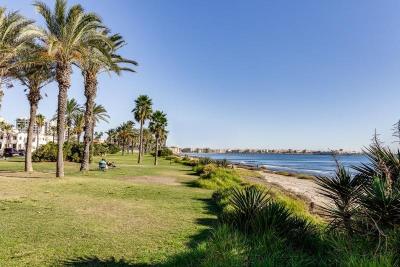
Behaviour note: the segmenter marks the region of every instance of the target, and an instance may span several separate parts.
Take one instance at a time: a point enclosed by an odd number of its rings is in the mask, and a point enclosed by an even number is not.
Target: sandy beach
[[[310,210],[320,215],[320,209],[317,208],[320,206],[324,206],[329,202],[326,198],[318,193],[318,187],[315,182],[311,179],[302,179],[292,176],[287,176],[273,173],[265,171],[261,171],[262,177],[263,178],[245,177],[252,182],[262,184],[269,186],[275,187],[287,193],[292,194],[296,197],[300,198],[307,202],[310,206]]]

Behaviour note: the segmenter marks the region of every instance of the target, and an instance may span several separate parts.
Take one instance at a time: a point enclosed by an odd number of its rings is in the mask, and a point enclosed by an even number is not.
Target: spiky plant
[[[392,186],[390,190],[388,190],[388,180],[381,177],[374,177],[373,182],[364,188],[364,194],[360,198],[360,205],[362,206],[363,214],[369,223],[370,227],[376,230],[376,233],[381,234],[400,226],[400,189],[399,185]]]
[[[330,202],[325,206],[321,207],[327,217],[331,219],[330,227],[334,228],[345,229],[349,234],[353,234],[353,221],[358,209],[358,200],[362,192],[362,188],[363,184],[360,179],[351,175],[351,173],[338,163],[337,168],[333,177],[327,176],[318,176],[315,178],[316,184],[320,186],[319,190],[320,194],[326,197]]]
[[[254,226],[255,219],[265,206],[266,207],[270,199],[268,192],[255,186],[248,186],[242,189],[240,188],[233,188],[231,195],[229,199],[229,204],[233,210],[232,214],[227,218],[229,222],[245,232],[251,232]]]
[[[373,143],[368,147],[364,151],[364,152],[368,159],[368,163],[362,163],[361,165],[352,167],[358,172],[357,177],[363,180],[367,183],[372,183],[375,177],[379,177],[385,180],[389,191],[393,187],[391,186],[398,183],[400,179],[400,151],[394,152],[387,147],[385,147],[376,139],[374,139]]]

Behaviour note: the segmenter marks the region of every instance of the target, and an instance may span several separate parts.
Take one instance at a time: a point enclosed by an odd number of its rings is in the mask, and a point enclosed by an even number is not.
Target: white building
[[[19,150],[26,150],[27,135],[27,131],[29,120],[25,118],[17,118],[15,127],[12,128],[9,132],[5,132],[0,130],[0,154],[2,154],[5,148],[13,148]],[[51,134],[51,130],[52,122],[48,122],[46,121],[45,125],[39,129],[39,134],[38,136],[37,125],[34,126],[34,130],[32,146],[32,151],[36,150],[38,145],[37,138],[39,138],[39,146],[46,144],[49,142],[53,141],[53,135]]]

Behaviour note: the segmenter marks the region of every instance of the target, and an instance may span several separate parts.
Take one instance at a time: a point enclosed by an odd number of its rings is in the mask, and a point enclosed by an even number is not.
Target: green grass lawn
[[[102,172],[96,170],[97,164],[92,165],[92,170],[84,174],[79,173],[79,165],[74,163],[66,163],[66,178],[54,178],[55,163],[34,163],[35,172],[29,175],[23,173],[23,161],[19,160],[0,161],[0,266],[81,266],[80,257],[107,259],[114,257],[116,262],[123,258],[131,264],[156,264],[168,261],[175,255],[188,251],[190,247],[205,238],[215,217],[208,209],[208,200],[212,191],[191,187],[189,182],[197,177],[191,174],[190,168],[177,164],[170,165],[170,161],[160,160],[160,166],[152,166],[152,157],[146,157],[143,165],[138,165],[136,155],[113,155],[106,158],[116,163],[117,168]]]

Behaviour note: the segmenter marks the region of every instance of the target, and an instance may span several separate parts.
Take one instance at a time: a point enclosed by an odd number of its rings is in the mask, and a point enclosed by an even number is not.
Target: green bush
[[[162,148],[162,149],[158,151],[158,156],[161,157],[165,157],[173,155],[173,154],[172,150],[166,147]]]
[[[210,189],[229,188],[235,187],[241,185],[243,182],[239,174],[235,170],[231,169],[219,168],[212,164],[209,164],[205,173],[204,167],[200,176],[200,178],[195,181],[195,185],[196,185],[202,188]]]
[[[49,143],[39,146],[39,148],[34,151],[32,155],[32,161],[37,162],[47,161],[51,162],[55,162],[57,159],[57,154],[58,148],[56,143],[50,142]]]
[[[55,162],[57,159],[57,155],[58,147],[56,143],[50,142],[41,146],[33,152],[32,159],[35,162],[40,162],[44,161],[51,162]],[[83,155],[83,144],[74,143],[70,143],[66,142],[64,145],[63,150],[64,160],[75,162],[81,162]]]
[[[114,144],[109,143],[107,144],[108,148],[108,153],[111,154],[115,154],[121,151],[120,147]]]

